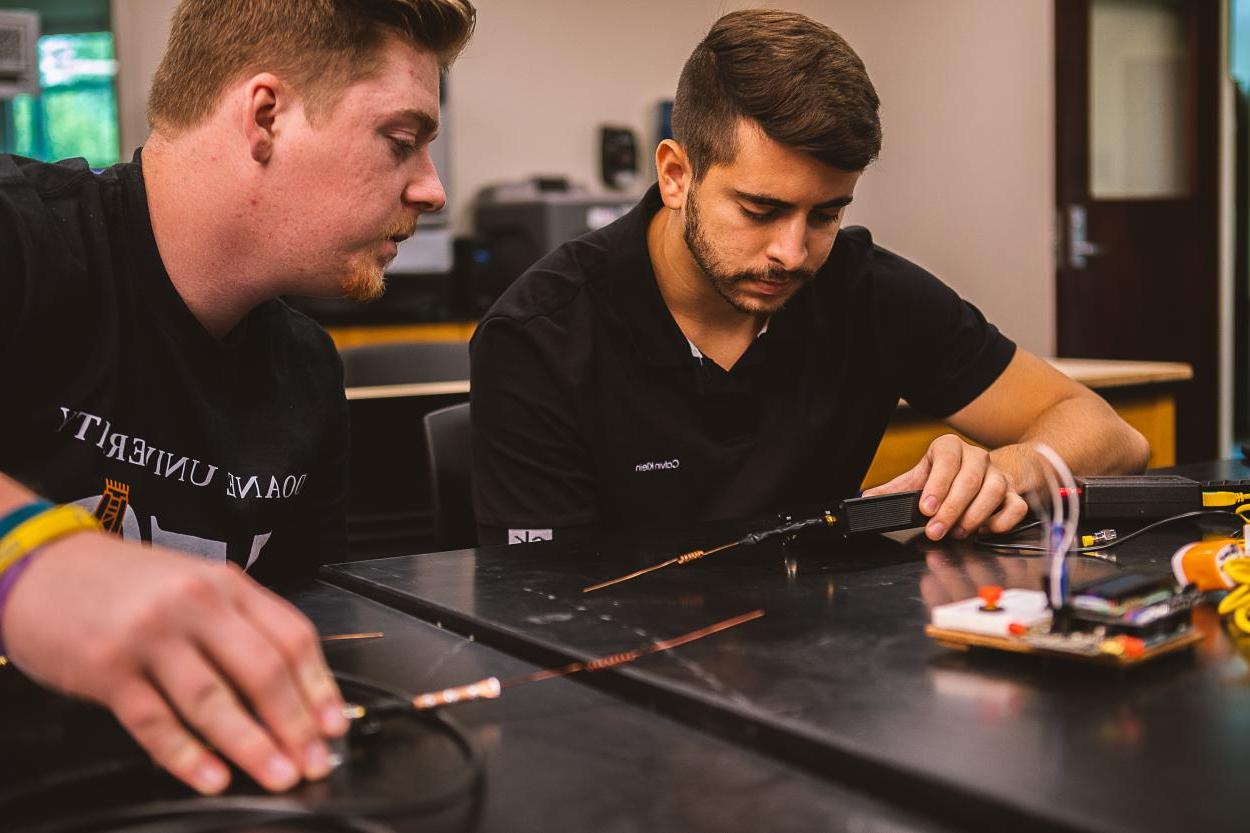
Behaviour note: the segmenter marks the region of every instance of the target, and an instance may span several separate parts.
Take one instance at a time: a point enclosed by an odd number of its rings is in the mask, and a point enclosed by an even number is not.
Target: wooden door
[[[1181,462],[1218,457],[1219,253],[1218,219],[1220,0],[1055,0],[1058,251],[1057,288],[1057,353],[1064,357],[1184,361],[1194,366],[1194,380],[1178,390],[1178,458]]]

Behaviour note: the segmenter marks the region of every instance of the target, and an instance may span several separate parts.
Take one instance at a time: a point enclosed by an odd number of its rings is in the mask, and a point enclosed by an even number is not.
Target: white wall
[[[764,4],[804,11],[842,33],[862,56],[881,97],[885,139],[881,158],[862,180],[848,222],[868,225],[879,242],[923,264],[980,306],[987,315],[1026,348],[1048,355],[1054,348],[1054,153],[1052,0],[789,0]],[[596,128],[605,121],[633,126],[650,156],[655,102],[673,95],[678,73],[693,46],[722,12],[755,3],[717,0],[476,0],[480,13],[478,33],[453,70],[449,119],[453,140],[450,181],[458,230],[468,229],[468,201],[483,184],[541,173],[562,174],[591,185],[597,182]],[[146,86],[161,50],[174,0],[113,0],[121,73],[123,146],[137,145],[146,131],[142,116]]]
[[[1027,348],[1047,355],[1054,350],[1054,157],[1052,0],[790,0],[767,4],[804,12],[843,34],[863,58],[881,98],[885,138],[881,158],[862,180],[848,222],[869,225],[878,241],[921,263],[980,305],[986,314]],[[563,173],[586,183],[597,183],[596,128],[602,122],[625,123],[639,132],[650,156],[654,102],[673,95],[678,74],[693,46],[722,12],[756,3],[709,0],[635,0],[627,4],[596,0],[479,0],[479,32],[454,69],[452,94],[454,139],[451,185],[459,198],[458,225],[465,228],[466,199],[485,183],[536,173]]]
[[[158,65],[168,38],[170,17],[177,4],[176,0],[110,0],[111,19],[115,38],[118,72],[117,80],[118,94],[121,159],[129,159],[135,149],[143,143],[147,135],[146,102],[151,79]]]

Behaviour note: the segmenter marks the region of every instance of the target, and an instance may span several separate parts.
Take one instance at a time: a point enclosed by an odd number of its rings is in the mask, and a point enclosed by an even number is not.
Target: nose
[[[403,192],[403,199],[405,203],[412,206],[420,213],[431,213],[442,209],[446,202],[446,194],[437,171],[427,150],[421,154],[420,162]]]
[[[806,223],[803,217],[795,217],[777,225],[769,242],[766,253],[772,263],[786,270],[798,270],[806,261],[808,252]]]

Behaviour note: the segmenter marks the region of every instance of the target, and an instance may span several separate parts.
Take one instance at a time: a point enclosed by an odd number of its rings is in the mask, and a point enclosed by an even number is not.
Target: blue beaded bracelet
[[[53,508],[53,504],[44,500],[36,500],[31,503],[20,507],[0,517],[0,539],[4,538],[8,533],[26,521],[43,512]]]

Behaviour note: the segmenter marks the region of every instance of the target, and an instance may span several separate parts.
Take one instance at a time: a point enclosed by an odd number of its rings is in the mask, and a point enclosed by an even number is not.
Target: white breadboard
[[[937,629],[1006,637],[1011,635],[1010,626],[1014,624],[1029,628],[1050,623],[1051,611],[1048,605],[1046,594],[1038,590],[1008,589],[1003,591],[996,611],[985,611],[983,599],[976,597],[932,608],[931,623]]]

